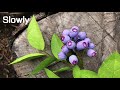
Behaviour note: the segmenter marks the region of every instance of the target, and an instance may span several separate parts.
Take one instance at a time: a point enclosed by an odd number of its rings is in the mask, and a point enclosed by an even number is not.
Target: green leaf
[[[43,69],[48,66],[55,61],[56,61],[56,58],[54,57],[49,57],[47,58],[41,62],[40,63],[32,72],[32,74],[37,74],[38,73]]]
[[[81,70],[80,73],[80,78],[98,78],[97,72],[96,74],[95,72],[88,70]]]
[[[98,77],[97,73],[94,72],[89,70],[80,70],[79,66],[77,65],[73,67],[73,77],[76,78],[97,78]]]
[[[14,64],[24,61],[35,59],[46,55],[38,53],[32,53],[34,54],[29,54],[18,58],[14,61],[9,64]]]
[[[69,70],[71,70],[71,67],[63,67],[57,70],[53,71],[54,73],[63,72]]]
[[[99,69],[98,74],[100,78],[120,78],[120,54],[118,52],[114,52],[114,53],[107,57],[106,60],[104,60],[100,68]]]
[[[76,78],[80,78],[80,71],[81,71],[78,65],[75,65],[73,68],[73,77]]]
[[[46,68],[44,69],[46,73],[49,78],[61,78],[58,76],[50,70]]]
[[[53,34],[51,42],[51,49],[54,56],[58,59],[59,59],[58,56],[58,55],[61,51],[61,46],[62,48],[63,44],[62,42],[56,34]]]
[[[37,22],[34,16],[34,14],[31,20],[27,29],[27,37],[28,41],[32,47],[33,47],[39,50],[44,50],[45,44],[41,31]]]

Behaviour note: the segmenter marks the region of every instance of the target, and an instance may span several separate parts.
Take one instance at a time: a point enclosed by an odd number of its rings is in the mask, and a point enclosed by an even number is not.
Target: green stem
[[[45,51],[41,51],[48,56],[52,56],[50,54]]]
[[[72,65],[66,61],[61,61],[67,66],[72,67],[74,65]]]
[[[72,70],[72,68],[70,67],[63,67],[59,69],[52,72],[57,73],[67,71]]]
[[[78,64],[80,67],[80,69],[84,69],[83,65],[83,61],[82,56],[83,54],[80,55],[79,52],[76,51],[76,54],[79,60]]]
[[[61,61],[55,60],[57,61],[52,63],[47,67],[52,66],[53,66],[59,63]]]

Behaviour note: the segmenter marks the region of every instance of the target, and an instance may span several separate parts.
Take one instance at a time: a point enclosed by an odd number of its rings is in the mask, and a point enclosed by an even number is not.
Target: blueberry
[[[70,31],[69,29],[65,29],[62,33],[64,35],[69,35]]]
[[[61,38],[61,39],[64,44],[68,43],[66,42],[70,40],[70,37],[66,35],[62,35]]]
[[[73,65],[74,65],[78,63],[78,57],[77,59],[76,55],[71,55],[69,58],[69,62]]]
[[[70,31],[69,36],[72,38],[78,35],[79,31],[79,28],[77,26],[73,26]]]
[[[65,44],[63,47],[62,45],[62,52],[66,54],[70,51],[69,50]]]
[[[85,38],[84,41],[85,42],[87,43],[87,47],[88,47],[91,41],[89,38]]]
[[[82,50],[86,48],[87,47],[87,43],[83,40],[84,41],[80,41],[78,42],[76,48],[77,46],[77,50]]]
[[[84,40],[90,43],[92,41],[88,38],[85,38]]]
[[[87,35],[86,36],[86,32],[79,32],[78,35],[81,40],[84,40],[85,39]]]
[[[74,49],[76,45],[74,41],[70,40],[69,40],[66,45],[68,45],[66,46],[70,49]]]
[[[64,60],[68,57],[62,52],[61,51],[58,55],[58,56],[60,60]]]
[[[95,50],[91,49],[90,48],[87,52],[87,55],[90,57],[95,57],[97,53]]]
[[[89,47],[87,48],[92,49],[96,46],[92,43],[89,43]]]

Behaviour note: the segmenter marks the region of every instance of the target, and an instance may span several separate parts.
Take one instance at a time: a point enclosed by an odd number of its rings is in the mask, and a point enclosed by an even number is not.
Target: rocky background
[[[116,50],[120,52],[120,41],[119,43],[120,35],[120,13],[118,12],[53,12],[36,12],[26,13],[28,12],[19,13],[19,15],[17,15],[14,13],[5,12],[7,13],[2,13],[1,16],[4,14],[9,14],[14,16],[15,17],[20,17],[20,16],[25,15],[29,17],[34,13],[36,17],[41,28],[44,38],[46,42],[46,51],[51,54],[50,49],[50,40],[53,33],[57,33],[59,37],[60,35],[60,34],[64,29],[69,28],[70,28],[75,25],[79,26],[81,29],[81,31],[83,31],[87,32],[88,38],[89,36],[94,43],[95,43],[97,52],[97,57],[93,58],[90,58],[86,56],[83,57],[84,61],[84,68],[87,69],[97,72],[98,69],[102,62],[108,55]],[[0,28],[0,45],[0,66],[1,68],[0,77],[9,77],[24,78],[22,77],[29,78],[28,73],[32,71],[34,68],[43,59],[28,61],[13,65],[14,66],[8,66],[7,64],[12,61],[18,57],[34,52],[38,52],[38,51],[32,48],[27,41],[26,36],[26,27],[28,26],[23,24],[23,23],[19,25],[7,24],[6,25],[1,23]],[[65,72],[60,74],[61,77],[65,78],[72,77],[71,72]],[[49,68],[53,70],[63,66],[64,64],[62,63],[58,63],[54,65],[49,67]],[[47,77],[44,73],[44,71],[41,71],[38,75],[34,76],[30,76],[32,77],[43,78]]]

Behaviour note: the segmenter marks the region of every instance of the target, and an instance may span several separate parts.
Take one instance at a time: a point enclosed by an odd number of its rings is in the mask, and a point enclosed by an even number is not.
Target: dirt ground
[[[11,61],[16,58],[16,54],[15,56],[14,51],[12,51],[12,44],[15,39],[17,36],[13,36],[15,35],[12,33],[16,32],[17,29],[15,28],[19,26],[19,24],[3,24],[2,19],[3,16],[5,15],[9,15],[13,17],[22,17],[24,15],[25,17],[29,17],[34,14],[36,14],[39,12],[0,12],[0,78],[17,78],[17,76],[15,71],[13,67],[8,65]],[[50,15],[54,13],[51,12],[45,12],[46,15]],[[19,33],[18,34],[19,36]]]

